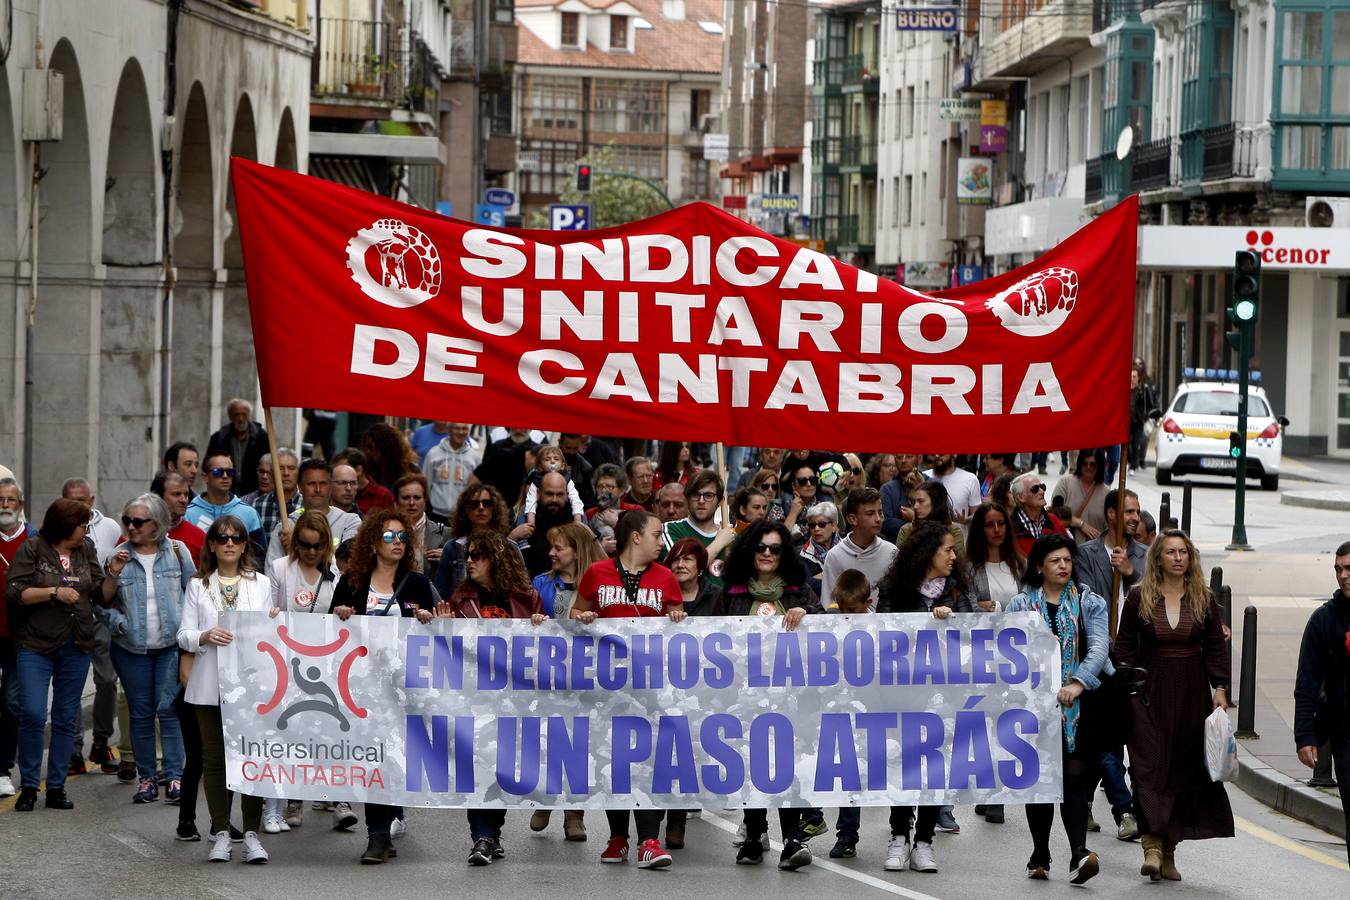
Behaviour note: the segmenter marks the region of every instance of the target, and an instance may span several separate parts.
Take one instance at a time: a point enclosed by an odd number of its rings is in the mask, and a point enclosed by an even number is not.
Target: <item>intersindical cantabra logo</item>
[[[359,719],[367,718],[368,710],[357,705],[350,692],[351,671],[354,664],[369,653],[365,645],[357,645],[346,651],[337,667],[336,686],[323,680],[323,671],[319,666],[305,661],[339,657],[351,634],[348,629],[342,628],[333,642],[323,645],[311,645],[300,643],[293,638],[285,625],[278,625],[276,634],[281,648],[267,641],[259,641],[257,649],[271,658],[276,670],[276,684],[272,697],[257,706],[257,712],[265,716],[280,708],[292,681],[304,696],[294,700],[280,710],[275,723],[277,730],[285,731],[292,720],[306,713],[332,717],[343,732],[351,730],[349,715]],[[283,653],[282,647],[291,652]]]

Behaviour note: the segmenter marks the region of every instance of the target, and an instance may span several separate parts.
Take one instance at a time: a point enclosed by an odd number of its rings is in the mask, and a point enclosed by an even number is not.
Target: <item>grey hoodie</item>
[[[832,592],[833,582],[841,572],[851,568],[860,570],[867,578],[871,586],[871,600],[875,605],[878,584],[889,569],[898,551],[896,545],[877,536],[867,548],[861,548],[852,541],[851,536],[846,536],[826,554],[821,581],[821,603],[826,606],[833,601]]]

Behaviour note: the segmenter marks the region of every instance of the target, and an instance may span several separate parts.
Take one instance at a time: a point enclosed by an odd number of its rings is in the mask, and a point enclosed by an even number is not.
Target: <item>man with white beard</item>
[[[19,703],[18,676],[15,650],[7,620],[5,604],[0,603],[0,798],[14,796],[15,790],[10,772],[16,761]],[[2,594],[8,576],[9,562],[33,530],[25,521],[23,492],[13,477],[0,478],[0,594]]]

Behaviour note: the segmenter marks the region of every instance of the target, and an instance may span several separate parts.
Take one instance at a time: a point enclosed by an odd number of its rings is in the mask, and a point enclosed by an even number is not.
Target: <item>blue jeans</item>
[[[861,820],[861,807],[840,807],[836,824],[836,833],[839,840],[847,840],[856,844],[859,839],[859,832]]]
[[[19,680],[14,646],[10,638],[0,638],[0,776],[9,776],[16,761],[17,753],[20,710]]]
[[[1099,763],[1103,789],[1112,807],[1113,816],[1118,822],[1122,814],[1132,812],[1133,800],[1131,792],[1126,784],[1122,749],[1101,752]]]
[[[178,686],[178,647],[174,645],[140,654],[129,651],[114,643],[110,650],[112,661],[125,693],[129,711],[133,749],[138,776],[142,779],[153,779],[156,774],[156,740],[155,725],[158,718],[165,777],[170,780],[181,780],[184,761],[184,748],[181,728],[173,704]]]
[[[467,809],[467,816],[470,828],[470,836],[472,841],[484,840],[499,841],[505,821],[505,810],[491,809]]]
[[[47,791],[63,790],[74,742],[82,689],[88,676],[91,656],[79,650],[73,639],[48,655],[20,648],[17,654],[20,696],[19,746],[18,753],[22,788],[39,788],[44,740],[44,729],[47,723],[47,690],[51,686],[51,741],[48,753]]]

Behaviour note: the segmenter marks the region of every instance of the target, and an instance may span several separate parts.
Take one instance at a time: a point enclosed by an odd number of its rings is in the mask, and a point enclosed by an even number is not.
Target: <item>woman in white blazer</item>
[[[208,858],[212,862],[229,862],[232,852],[229,830],[230,800],[225,781],[225,754],[219,691],[218,648],[230,644],[233,634],[218,624],[222,611],[272,611],[270,581],[253,567],[248,546],[248,533],[241,519],[228,515],[216,519],[208,529],[197,575],[192,578],[187,589],[177,638],[180,647],[194,656],[191,674],[186,686],[185,701],[195,708],[202,739],[202,778],[211,820],[212,845]],[[243,862],[259,864],[268,862],[268,855],[258,839],[264,799],[242,794],[240,801],[243,818]]]

